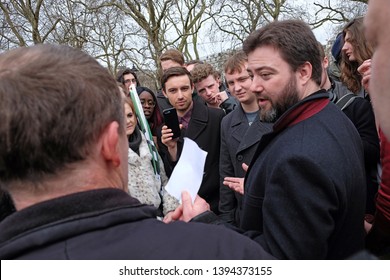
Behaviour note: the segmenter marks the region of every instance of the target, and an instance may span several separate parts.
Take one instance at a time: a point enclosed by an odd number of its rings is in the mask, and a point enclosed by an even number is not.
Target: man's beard
[[[275,102],[270,99],[268,99],[271,104],[271,109],[267,111],[261,108],[260,109],[260,121],[272,123],[275,122],[278,118],[290,108],[294,105],[299,102],[299,100],[295,77],[292,74],[287,85],[283,89],[281,94]]]

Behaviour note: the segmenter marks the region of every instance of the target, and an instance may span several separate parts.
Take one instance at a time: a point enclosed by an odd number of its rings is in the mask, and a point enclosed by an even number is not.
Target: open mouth
[[[266,105],[267,102],[268,104],[269,100],[264,98],[258,98],[258,104],[261,108],[262,107]]]

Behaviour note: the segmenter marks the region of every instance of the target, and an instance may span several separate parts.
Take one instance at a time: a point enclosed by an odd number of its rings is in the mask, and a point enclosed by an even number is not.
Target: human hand
[[[226,91],[221,91],[223,92],[220,92],[216,94],[215,94],[214,98],[216,103],[219,105],[224,102],[224,101],[228,99],[228,95]]]
[[[163,221],[164,223],[168,223],[167,224],[172,222],[176,220],[174,215],[174,211],[170,211],[172,212],[169,212],[164,216]],[[178,209],[180,207],[179,205]],[[180,214],[179,218],[181,216]]]
[[[168,147],[168,149],[172,149],[176,148],[177,144],[177,138],[175,139],[172,138],[173,134],[172,129],[168,128],[165,124],[162,128],[161,133],[161,141],[164,145]]]
[[[223,183],[224,185],[237,192],[243,195],[244,193],[244,178],[232,177],[225,177]]]
[[[168,223],[169,223],[180,220],[183,214],[183,207],[181,203],[175,210],[170,212],[164,217],[163,222]]]
[[[183,193],[182,191],[182,198],[183,214],[181,218],[182,221],[186,221],[187,222],[189,221],[196,216],[204,212],[209,211],[210,211],[210,205],[202,198],[198,195],[197,194],[193,204],[190,194],[188,192],[184,191]]]
[[[172,212],[169,213],[173,213],[166,219],[164,217],[164,222],[168,222],[175,221],[179,220],[187,222],[189,221],[196,216],[206,211],[210,211],[210,207],[209,205],[204,199],[197,195],[193,204],[192,201],[190,194],[188,192],[184,191],[181,195],[182,200],[182,204]]]
[[[367,59],[369,60],[366,60],[358,67],[357,71],[361,74],[362,78],[361,82],[364,89],[368,92],[369,87],[369,83],[371,76],[371,59]]]

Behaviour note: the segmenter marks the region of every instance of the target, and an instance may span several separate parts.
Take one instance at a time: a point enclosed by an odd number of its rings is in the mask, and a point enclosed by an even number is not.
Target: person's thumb
[[[183,208],[191,207],[192,205],[192,201],[191,196],[187,191],[183,191],[181,195]]]

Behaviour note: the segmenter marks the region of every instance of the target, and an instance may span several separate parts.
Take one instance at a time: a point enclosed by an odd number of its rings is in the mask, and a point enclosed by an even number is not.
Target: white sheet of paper
[[[165,188],[170,194],[176,198],[181,202],[181,194],[183,190],[188,191],[192,198],[192,202],[194,202],[202,181],[203,177],[204,168],[207,152],[203,151],[194,141],[184,136],[184,143],[182,152],[178,162],[177,163]]]

